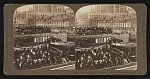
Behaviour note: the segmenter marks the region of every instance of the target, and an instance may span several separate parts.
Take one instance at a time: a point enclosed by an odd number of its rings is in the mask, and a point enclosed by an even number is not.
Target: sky
[[[95,9],[95,6],[93,5],[89,5],[91,6],[86,6],[79,9],[78,11],[83,13],[84,12],[89,12],[93,9]]]
[[[18,8],[17,7],[17,11],[21,12],[25,11],[29,11],[30,8],[33,8],[33,5],[24,5],[26,6],[22,6]]]

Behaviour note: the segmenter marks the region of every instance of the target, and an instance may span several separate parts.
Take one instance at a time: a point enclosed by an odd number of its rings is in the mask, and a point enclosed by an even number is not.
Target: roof
[[[53,42],[50,44],[57,45],[62,45],[71,46],[76,44],[73,42]]]
[[[129,47],[136,47],[136,44],[134,43],[113,43],[112,45],[118,46]]]

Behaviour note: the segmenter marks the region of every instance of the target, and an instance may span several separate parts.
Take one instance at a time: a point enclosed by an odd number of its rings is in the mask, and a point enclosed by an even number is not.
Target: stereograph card
[[[143,75],[147,73],[147,66],[146,41],[146,37],[147,7],[143,4],[6,4],[4,7],[4,68],[3,72],[7,75]]]

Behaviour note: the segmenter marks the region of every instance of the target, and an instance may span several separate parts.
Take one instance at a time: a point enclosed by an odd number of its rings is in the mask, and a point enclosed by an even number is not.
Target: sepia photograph
[[[83,6],[79,6],[81,7],[77,9],[61,4],[27,4],[29,5],[24,5],[17,7],[14,11],[12,15],[12,19],[11,24],[12,32],[11,47],[10,52],[13,53],[9,56],[11,56],[12,70],[15,71],[51,71],[56,71],[64,73],[60,71],[76,71],[74,73],[89,71],[92,73],[93,70],[100,71],[116,71],[118,74],[120,70],[126,72],[135,71],[141,68],[139,57],[141,55],[142,57],[145,56],[146,51],[144,48],[138,49],[138,48],[142,47],[138,45],[139,41],[140,35],[143,31],[138,34],[138,30],[142,30],[141,27],[145,30],[146,25],[138,24],[138,22],[144,23],[141,21],[137,20],[138,14],[135,9],[129,6],[122,4],[94,4]],[[80,4],[74,4],[74,6],[78,6]],[[145,44],[144,41],[139,44]],[[143,38],[140,40],[144,40],[147,38]],[[147,64],[144,64],[144,69]],[[107,74],[107,72],[104,73]]]
[[[75,16],[73,10],[66,6],[53,4],[36,4],[34,5],[28,5],[20,7],[15,10],[13,19],[14,23],[13,29],[14,47],[14,61],[15,69],[20,70],[40,69],[44,68],[49,67],[49,70],[70,70],[74,69],[75,59],[75,42],[72,41],[68,41],[68,35],[72,33],[72,28],[74,27],[75,21],[74,21]]]
[[[136,16],[136,12],[130,7],[122,5],[112,4],[100,4],[98,5],[92,5],[83,7],[77,11],[76,16],[76,23],[75,34],[77,35],[76,40],[76,66],[75,68],[81,70],[86,70],[101,69],[105,69],[124,70],[136,70],[137,68],[137,63],[136,59],[137,55],[136,50],[137,46],[136,37],[136,31],[137,27],[136,20],[137,22]]]

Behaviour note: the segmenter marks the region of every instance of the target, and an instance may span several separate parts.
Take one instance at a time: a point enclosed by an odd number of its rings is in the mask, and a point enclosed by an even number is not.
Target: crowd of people
[[[15,32],[18,34],[32,34],[45,33],[50,33],[51,31],[50,27],[45,26],[47,27],[37,26],[17,26],[19,27],[14,27],[13,30]]]
[[[14,50],[14,60],[15,68],[18,70],[27,70],[32,69],[39,68],[47,66],[56,65],[66,63],[70,61],[67,57],[67,53],[65,53],[61,51],[55,51],[58,49],[54,48],[56,49],[51,49],[49,45],[47,44],[48,45],[44,45],[36,47],[23,48],[17,49]]]
[[[87,70],[102,69],[104,68],[116,66],[123,65],[127,64],[131,62],[129,58],[127,57],[129,57],[129,53],[127,52],[120,51],[116,49],[115,51],[114,48],[112,48],[110,44],[106,45],[105,45],[101,47],[94,47],[87,49],[89,48],[84,49],[80,49],[76,51],[76,69],[79,70]]]
[[[112,29],[113,28],[107,27],[78,27],[80,28],[75,28],[76,34],[83,35],[91,35],[104,34],[109,34],[113,32]]]

